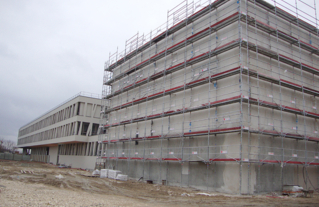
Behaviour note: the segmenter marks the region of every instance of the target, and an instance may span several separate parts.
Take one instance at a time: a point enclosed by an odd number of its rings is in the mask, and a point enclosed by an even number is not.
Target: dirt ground
[[[301,198],[285,197],[281,196],[277,197],[270,195],[242,196],[200,191],[193,189],[159,185],[155,184],[146,184],[145,182],[132,180],[126,181],[118,181],[106,178],[100,178],[88,177],[84,175],[91,175],[91,173],[86,171],[75,169],[58,168],[52,165],[33,162],[23,162],[0,160],[0,207],[15,206],[184,206],[283,206],[319,206],[319,194],[315,193],[313,198]]]

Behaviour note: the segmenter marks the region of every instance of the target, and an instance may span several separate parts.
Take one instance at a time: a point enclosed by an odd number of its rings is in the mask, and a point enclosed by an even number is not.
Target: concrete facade
[[[318,187],[319,157],[318,112],[319,78],[318,28],[280,9],[280,4],[275,7],[261,0],[218,0],[213,2],[204,4],[188,1],[169,11],[166,25],[153,31],[150,35],[136,35],[126,42],[124,52],[115,52],[105,66],[104,83],[102,94],[102,125],[104,129],[99,136],[99,141],[103,144],[97,162],[101,167],[118,169],[134,178],[143,178],[160,184],[164,180],[171,185],[190,186],[202,189],[231,193],[249,194],[282,190],[282,185],[293,184],[309,188]]]
[[[19,129],[18,146],[24,149],[24,153],[29,153],[31,150],[31,158],[36,161],[49,162],[56,164],[63,164],[78,168],[87,168],[94,169],[95,165],[96,155],[98,154],[99,146],[98,140],[99,122],[101,107],[101,100],[99,96],[91,94],[79,93],[73,97],[48,112],[25,125]]]

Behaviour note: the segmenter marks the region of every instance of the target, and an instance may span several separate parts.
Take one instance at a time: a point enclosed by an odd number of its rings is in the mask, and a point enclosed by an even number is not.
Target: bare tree
[[[0,152],[13,152],[14,150],[15,142],[11,141],[12,140],[7,140],[1,137],[0,138]]]
[[[3,143],[3,138],[0,137],[0,152],[3,152],[4,150],[4,146],[2,145]]]

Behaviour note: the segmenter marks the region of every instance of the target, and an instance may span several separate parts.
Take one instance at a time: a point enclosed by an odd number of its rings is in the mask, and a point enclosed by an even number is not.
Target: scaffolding
[[[182,186],[200,186],[210,190],[217,189],[212,177],[219,179],[218,166],[230,164],[229,171],[234,168],[234,164],[238,166],[238,185],[233,192],[248,194],[278,190],[291,179],[286,178],[290,170],[295,170],[292,180],[300,185],[304,180],[305,188],[319,188],[319,123],[318,99],[319,91],[319,34],[316,4],[315,0],[311,3],[305,0],[268,0],[237,0],[195,1],[185,0],[167,12],[167,22],[146,35],[138,33],[126,41],[124,50],[109,55],[109,60],[105,63],[102,94],[102,105],[99,138],[99,155],[96,165],[122,170],[131,177],[147,177],[158,181],[170,179]],[[190,173],[193,163],[204,163],[196,170],[207,179],[201,184],[190,183]],[[311,172],[307,179],[301,180],[299,172],[309,168]],[[172,176],[175,163],[180,164],[180,177]],[[315,178],[317,183],[310,182]]]

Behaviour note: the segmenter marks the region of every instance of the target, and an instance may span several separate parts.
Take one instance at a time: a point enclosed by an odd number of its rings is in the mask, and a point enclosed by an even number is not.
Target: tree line
[[[10,140],[7,140],[1,137],[0,138],[0,153],[7,152],[15,153],[14,152],[14,148],[16,144],[16,143]]]

